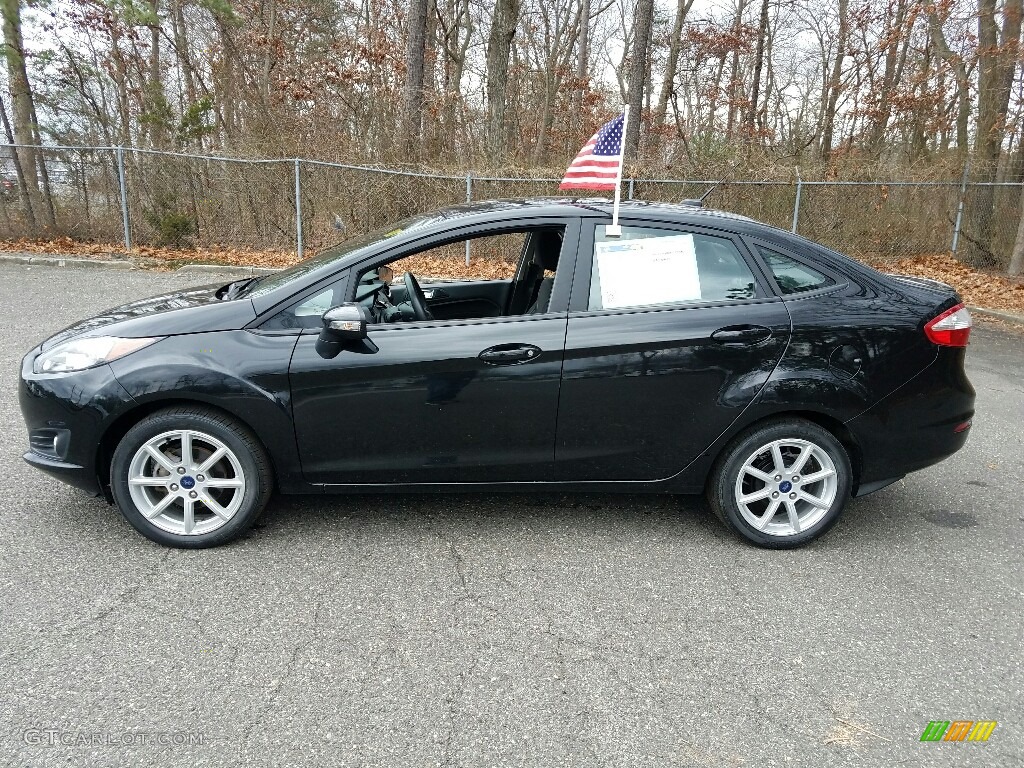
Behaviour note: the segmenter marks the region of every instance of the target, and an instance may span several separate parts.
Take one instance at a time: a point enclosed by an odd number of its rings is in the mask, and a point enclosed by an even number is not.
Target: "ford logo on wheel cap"
[[[195,485],[196,480],[192,477],[187,475],[181,478],[180,483],[181,487],[185,489],[192,489]]]

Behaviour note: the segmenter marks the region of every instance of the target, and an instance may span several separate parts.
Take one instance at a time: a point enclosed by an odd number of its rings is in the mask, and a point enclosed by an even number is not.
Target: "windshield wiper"
[[[255,285],[258,281],[262,279],[262,276],[243,279],[231,282],[221,289],[224,292],[218,296],[223,300],[229,300],[241,296],[243,292]]]

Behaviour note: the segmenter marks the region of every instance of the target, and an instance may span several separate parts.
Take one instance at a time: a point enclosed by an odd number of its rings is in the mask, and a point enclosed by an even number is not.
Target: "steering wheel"
[[[423,321],[429,321],[434,319],[434,318],[427,305],[425,296],[418,282],[413,273],[408,271],[403,275],[403,280],[412,309],[416,320]]]

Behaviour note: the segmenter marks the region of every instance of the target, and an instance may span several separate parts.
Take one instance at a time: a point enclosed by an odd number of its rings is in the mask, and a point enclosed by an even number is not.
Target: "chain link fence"
[[[134,245],[228,247],[258,250],[295,250],[302,256],[358,232],[372,230],[409,215],[469,200],[557,195],[558,179],[434,174],[297,159],[249,159],[110,147],[22,147],[0,144],[0,238],[9,240],[56,235],[86,241]],[[1020,217],[1021,185],[1012,183],[796,181],[792,182],[733,180],[718,185],[705,180],[623,179],[623,198],[677,202],[709,193],[705,206],[741,214],[799,234],[861,259],[888,260],[978,246],[986,248],[1003,264],[1008,262]],[[46,178],[16,174],[15,153],[37,152]]]

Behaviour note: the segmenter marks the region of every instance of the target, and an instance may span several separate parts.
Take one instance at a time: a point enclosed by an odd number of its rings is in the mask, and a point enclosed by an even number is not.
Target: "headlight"
[[[162,337],[144,338],[127,338],[103,336],[76,339],[63,343],[39,355],[33,363],[33,372],[38,373],[56,373],[82,370],[117,359],[158,341]]]

